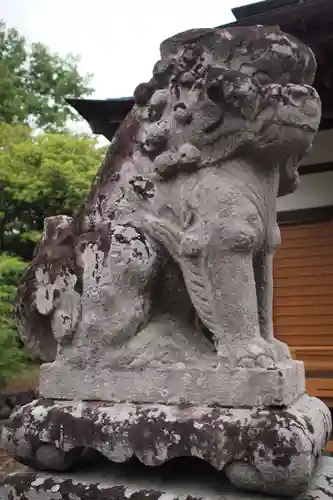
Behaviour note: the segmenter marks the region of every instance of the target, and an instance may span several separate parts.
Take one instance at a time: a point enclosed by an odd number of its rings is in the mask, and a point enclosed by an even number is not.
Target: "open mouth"
[[[294,129],[300,129],[304,131],[312,134],[317,132],[318,127],[313,127],[307,124],[300,124],[296,122],[294,123],[285,121],[282,119],[279,121],[275,121],[271,123],[278,126],[288,127]]]

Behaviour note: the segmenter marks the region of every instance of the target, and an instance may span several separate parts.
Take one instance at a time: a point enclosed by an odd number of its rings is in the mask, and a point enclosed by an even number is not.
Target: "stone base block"
[[[42,366],[40,380],[40,396],[46,398],[73,400],[84,400],[143,403],[206,405],[215,405],[227,407],[278,406],[289,405],[305,393],[305,381],[304,366],[302,362],[290,360],[279,364],[277,369],[240,369],[230,372],[206,367],[190,368],[173,367],[155,369],[149,368],[142,370],[125,371],[104,370],[89,368],[82,370],[67,364],[56,362]]]
[[[173,468],[169,466],[169,470],[143,469],[136,465],[128,467],[114,465],[110,467],[91,471],[85,470],[67,475],[55,475],[32,472],[28,473],[18,473],[8,477],[4,487],[4,500],[66,500],[70,499],[91,500],[219,500],[263,500],[267,499],[278,500],[277,496],[263,496],[259,494],[240,491],[234,487],[223,477],[215,472],[193,464],[190,471],[178,466]],[[305,491],[293,498],[299,500],[331,500],[333,496],[333,458],[322,457]]]
[[[185,457],[199,458],[208,463],[218,471],[224,470],[231,483],[239,487],[267,493],[292,495],[298,493],[307,486],[322,450],[331,432],[331,419],[329,410],[320,400],[303,395],[296,403],[284,409],[246,408],[235,409],[204,406],[190,406],[114,404],[97,402],[38,400],[23,407],[12,416],[10,423],[3,431],[3,443],[9,453],[15,458],[26,465],[43,470],[67,470],[76,465],[85,449],[96,450],[113,462],[120,463],[135,457],[145,465],[158,466],[170,460]]]

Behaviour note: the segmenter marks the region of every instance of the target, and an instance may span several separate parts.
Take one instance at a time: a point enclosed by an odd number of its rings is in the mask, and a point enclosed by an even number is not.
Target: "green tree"
[[[90,75],[81,75],[79,71],[79,59],[70,54],[63,58],[50,52],[46,46],[40,43],[29,44],[16,29],[7,29],[4,23],[0,21],[0,385],[29,365],[29,356],[21,344],[15,324],[14,305],[17,285],[27,264],[23,261],[31,259],[34,247],[41,235],[44,218],[51,215],[60,214],[74,215],[89,190],[94,176],[104,154],[105,148],[98,148],[95,140],[87,136],[71,134],[66,129],[67,121],[79,119],[65,101],[66,97],[83,97],[91,94]]]
[[[3,253],[0,256],[0,386],[4,385],[8,378],[24,369],[28,365],[30,360],[26,351],[21,347],[15,324],[14,311],[14,304],[16,293],[16,288],[19,280],[26,267],[26,263],[17,257],[10,256]]]
[[[105,153],[105,147],[97,147],[96,140],[86,135],[77,135],[66,133],[44,133],[36,135],[28,126],[0,123],[0,252],[6,252],[20,256],[28,260],[32,257],[33,248],[41,235],[44,218],[52,215],[61,214],[73,216],[89,192],[94,177]]]
[[[13,124],[24,124],[31,125],[44,130],[60,131],[65,129],[67,120],[78,120],[77,116],[65,102],[65,97],[82,97],[90,95],[93,90],[90,86],[91,75],[81,76],[79,69],[79,58],[69,54],[63,58],[56,54],[51,53],[45,45],[38,43],[28,44],[25,38],[15,29],[11,28],[7,29],[4,22],[0,20],[0,121]]]

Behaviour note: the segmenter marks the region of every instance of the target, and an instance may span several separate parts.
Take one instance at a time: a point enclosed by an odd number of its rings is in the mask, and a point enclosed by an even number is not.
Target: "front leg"
[[[268,341],[272,341],[274,337],[273,330],[273,260],[274,256],[272,252],[267,252],[263,249],[260,249],[255,255],[253,261],[256,289],[260,333],[261,337]]]
[[[290,359],[289,347],[284,343],[275,338],[274,334],[273,319],[273,269],[274,251],[265,251],[264,249],[260,249],[255,255],[253,262],[256,287],[258,314],[260,334],[263,339],[273,344],[276,350],[278,359],[281,361],[285,359]]]
[[[266,368],[275,366],[275,350],[271,343],[261,337],[258,316],[257,298],[252,256],[256,235],[254,230],[247,223],[241,224],[229,220],[225,223],[224,228],[212,228],[211,235],[204,248],[202,248],[200,257],[196,252],[193,256],[184,255],[180,263],[190,297],[200,319],[214,336],[216,348],[222,366],[230,369],[246,367],[257,367]]]

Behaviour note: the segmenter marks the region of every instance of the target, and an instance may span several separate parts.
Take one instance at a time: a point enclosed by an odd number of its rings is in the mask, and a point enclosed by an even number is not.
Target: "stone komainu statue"
[[[298,184],[297,165],[313,140],[320,118],[320,100],[311,85],[316,68],[313,53],[298,41],[274,28],[250,27],[226,29],[194,30],[173,37],[161,44],[162,59],[155,66],[152,79],[135,90],[136,104],[116,134],[86,202],[75,219],[59,215],[46,220],[43,238],[19,289],[18,312],[21,337],[44,362],[41,368],[39,399],[19,409],[3,431],[2,442],[9,454],[25,464],[44,470],[67,470],[80,461],[80,457],[93,449],[118,464],[135,456],[146,465],[155,466],[178,457],[197,457],[224,472],[235,487],[276,495],[288,495],[299,499],[331,496],[329,469],[318,460],[332,429],[329,409],[319,400],[305,395],[304,363],[290,359],[288,347],[274,338],[272,320],[272,265],[274,251],[280,240],[276,217],[276,197],[291,192]],[[87,487],[75,476],[34,476],[30,482],[20,474],[11,479],[17,488],[10,487],[10,496],[56,496],[100,497],[100,475],[88,475]],[[103,473],[103,484],[117,484],[105,493],[111,497],[164,497],[164,475],[157,492],[152,475],[141,492],[134,490],[135,479],[120,484],[121,471],[117,468],[115,482]],[[230,487],[218,489],[217,478],[205,497],[229,495]]]
[[[272,320],[272,266],[274,251],[281,241],[276,219],[276,197],[292,192],[298,184],[297,166],[311,145],[320,121],[320,99],[312,87],[316,66],[314,56],[309,48],[278,29],[259,27],[191,30],[166,40],[161,46],[161,60],[155,64],[152,80],[136,87],[134,107],[122,124],[111,144],[87,200],[75,219],[59,216],[46,219],[43,237],[32,262],[20,285],[17,311],[21,337],[39,359],[46,361],[64,362],[82,367],[95,365],[120,369],[124,367],[162,366],[170,364],[215,366],[228,370],[247,368],[273,369],[289,355],[287,347],[274,338]]]

